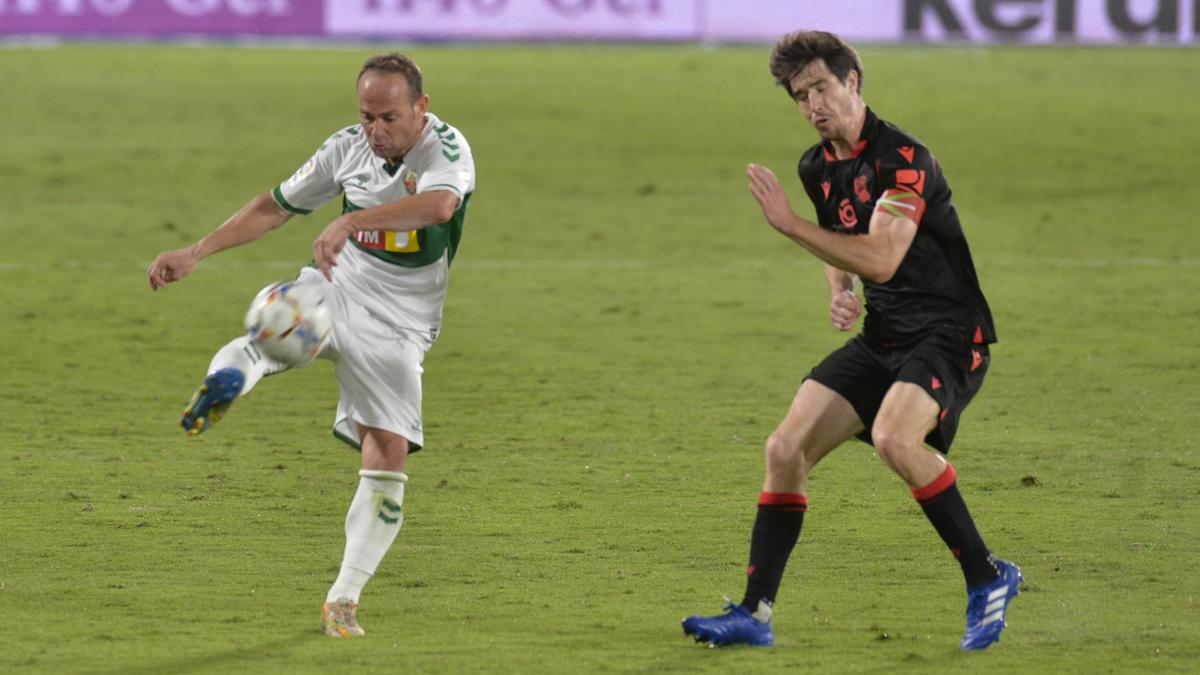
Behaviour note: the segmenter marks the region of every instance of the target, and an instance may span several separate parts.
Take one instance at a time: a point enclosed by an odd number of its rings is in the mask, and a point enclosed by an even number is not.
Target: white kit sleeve
[[[348,130],[343,130],[334,135],[328,140],[290,177],[272,191],[275,201],[284,209],[292,214],[306,215],[335,197],[342,192],[342,188],[335,177],[343,155],[343,143],[339,142]]]

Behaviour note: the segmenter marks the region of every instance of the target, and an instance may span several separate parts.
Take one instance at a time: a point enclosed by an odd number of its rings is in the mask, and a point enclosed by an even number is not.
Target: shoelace
[[[354,613],[355,608],[353,604],[340,602],[334,604],[331,608],[331,614],[335,623],[352,626],[356,625],[356,619]]]
[[[987,605],[987,593],[978,592],[978,593],[970,593],[966,616],[981,619],[983,615],[983,612]]]

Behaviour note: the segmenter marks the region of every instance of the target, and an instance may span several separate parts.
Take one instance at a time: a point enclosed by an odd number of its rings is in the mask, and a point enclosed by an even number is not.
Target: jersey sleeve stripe
[[[291,213],[299,215],[309,215],[312,211],[293,206],[285,199],[279,187],[273,189],[271,194],[280,207]]]
[[[883,195],[877,200],[876,210],[883,210],[896,217],[908,218],[920,226],[926,207],[926,203],[918,194],[906,189],[891,188],[885,191]]]

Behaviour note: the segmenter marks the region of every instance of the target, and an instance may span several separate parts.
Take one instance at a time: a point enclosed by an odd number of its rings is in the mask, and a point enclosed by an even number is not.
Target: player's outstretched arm
[[[774,173],[766,167],[752,164],[746,169],[750,180],[750,189],[769,223],[777,230],[828,264],[877,283],[884,283],[894,275],[915,237],[917,226],[915,222],[905,217],[899,217],[879,209],[872,215],[867,234],[848,236],[822,229],[817,225],[801,218],[793,212],[785,192]]]
[[[155,290],[186,277],[200,260],[220,251],[253,241],[286,222],[292,215],[281,208],[269,193],[263,193],[255,197],[213,232],[190,246],[160,253],[148,268],[148,277],[151,288]]]
[[[448,190],[433,190],[373,207],[344,214],[331,222],[313,243],[314,261],[327,280],[332,280],[332,268],[336,266],[336,259],[345,246],[349,236],[358,231],[375,230],[411,231],[448,221],[453,217],[460,201],[458,195]]]

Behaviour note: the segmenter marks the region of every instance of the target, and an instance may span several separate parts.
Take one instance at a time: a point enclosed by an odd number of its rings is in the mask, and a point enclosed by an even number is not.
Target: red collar
[[[869,142],[865,139],[861,139],[852,150],[849,158],[857,158],[867,146]],[[823,143],[823,149],[824,155],[827,161],[840,161],[831,150],[831,143]]]
[[[851,152],[849,159],[857,158],[866,148],[869,142],[875,134],[878,119],[871,109],[867,107],[863,126],[860,132],[860,140],[854,147]],[[823,142],[822,147],[825,159],[831,162],[836,161],[840,161],[833,151],[831,142]]]

